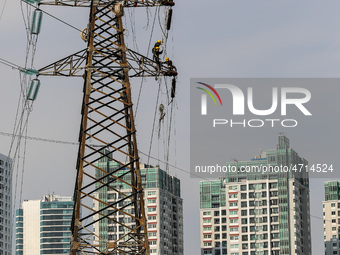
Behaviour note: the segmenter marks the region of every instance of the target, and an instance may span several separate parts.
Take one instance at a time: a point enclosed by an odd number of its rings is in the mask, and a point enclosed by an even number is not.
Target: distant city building
[[[326,255],[340,254],[340,194],[340,181],[329,181],[324,183],[325,195],[325,200],[323,203],[323,208],[324,230],[325,254]]]
[[[150,254],[173,255],[183,255],[183,202],[180,191],[180,180],[175,177],[170,175],[159,168],[141,164],[141,172],[142,184],[144,191],[145,210],[148,224],[148,238],[150,246]],[[96,223],[94,233],[100,238],[107,240],[117,240],[124,237],[129,228],[125,228],[111,220],[107,220],[107,224],[102,224]],[[119,187],[113,186],[118,192],[103,186],[96,195],[111,204],[121,198],[120,192],[126,193],[131,192],[131,187],[127,185],[123,185]],[[111,172],[120,167],[114,161],[110,161],[109,158],[104,158],[96,164],[101,168]],[[116,221],[123,222],[127,227],[132,226],[133,222],[128,219],[124,219],[124,215],[120,213],[111,214],[111,211],[107,210],[102,214],[107,215],[112,215]],[[133,207],[129,204],[124,210],[134,214]],[[97,200],[93,200],[96,211],[101,208]],[[127,170],[120,170],[114,173],[119,176]],[[96,175],[100,176],[102,174],[98,169]],[[124,178],[128,179],[131,175],[127,174]],[[100,245],[99,238],[95,241]],[[120,204],[120,207],[126,205]]]
[[[12,247],[12,187],[12,161],[13,160],[2,154],[0,154],[0,254],[7,255],[11,255]]]
[[[73,209],[73,202],[71,197],[65,197],[54,195],[48,195],[39,200],[27,200],[22,203],[22,207],[16,210],[16,255],[35,255],[42,254],[46,255],[59,254],[69,254],[71,235],[70,228]]]
[[[227,166],[233,167],[237,171],[227,173],[225,178],[200,182],[200,214],[201,236],[201,254],[253,255],[294,255],[311,254],[309,184],[308,174],[304,172],[280,172],[262,173],[255,170],[263,166],[286,166],[302,164],[307,165],[307,161],[299,156],[289,145],[289,140],[281,134],[276,150],[268,150],[248,161],[238,161],[227,163]],[[254,170],[253,172],[244,172],[245,168]]]

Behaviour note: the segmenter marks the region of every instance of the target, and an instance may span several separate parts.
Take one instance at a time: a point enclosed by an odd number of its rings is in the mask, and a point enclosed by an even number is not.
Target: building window
[[[239,236],[238,235],[236,236],[230,236],[230,240],[239,240]]]
[[[148,216],[148,220],[156,220],[157,216],[153,215],[154,216]]]
[[[155,240],[151,241],[149,241],[149,244],[152,245],[156,245],[157,243],[157,241]]]
[[[279,187],[278,186],[278,184],[276,183],[270,183],[270,187],[271,189]]]
[[[148,196],[156,195],[156,191],[148,191]]]
[[[211,219],[203,219],[203,223],[211,223]]]
[[[157,224],[148,224],[148,228],[157,228]]]

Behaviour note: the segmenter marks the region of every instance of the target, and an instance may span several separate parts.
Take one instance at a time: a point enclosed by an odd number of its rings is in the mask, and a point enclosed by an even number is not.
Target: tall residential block
[[[12,160],[4,155],[0,154],[0,254],[6,255],[10,255],[12,250]]]
[[[48,195],[39,200],[27,200],[22,203],[22,207],[16,210],[16,255],[33,255],[42,254],[46,255],[59,254],[69,254],[71,235],[70,228],[73,209],[73,202],[71,197],[65,197],[54,195]]]
[[[205,181],[200,181],[200,214],[201,236],[201,254],[209,254],[218,255],[222,254],[235,255],[294,255],[311,254],[309,184],[308,174],[304,171],[285,171],[284,166],[305,166],[309,163],[289,147],[289,140],[280,133],[278,144],[276,150],[268,150],[248,161],[236,161],[227,163],[227,168],[231,169],[224,177],[217,180]],[[263,166],[273,170],[265,172]]]
[[[183,202],[180,191],[180,180],[157,167],[141,164],[141,172],[142,184],[144,192],[144,201],[147,220],[147,228],[151,254],[174,255],[183,255]],[[96,241],[99,246],[101,245],[101,238],[108,240],[120,240],[119,243],[123,244],[126,240],[125,236],[129,229],[134,223],[124,218],[123,214],[116,210],[111,209],[101,211],[102,215],[107,216],[106,222],[100,224],[96,222],[94,231],[98,237]],[[99,189],[96,196],[110,204],[118,207],[116,203],[122,196],[121,192],[127,194],[132,189],[128,184],[119,186],[113,182],[107,186],[98,186]],[[102,159],[98,164],[103,169],[115,176],[121,176],[127,171],[121,168],[118,164],[110,160],[111,156]],[[119,202],[119,207],[125,207],[123,211],[127,211],[134,215],[134,211],[130,198],[122,202]],[[94,206],[96,210],[101,209],[105,209],[106,204],[100,204],[94,199]],[[97,170],[98,178],[106,173]],[[132,177],[128,174],[123,177],[126,180]],[[126,227],[115,223],[118,221],[124,223]]]
[[[323,208],[324,230],[325,254],[326,255],[340,254],[340,181],[329,181],[324,183],[325,196],[325,200],[323,203]]]

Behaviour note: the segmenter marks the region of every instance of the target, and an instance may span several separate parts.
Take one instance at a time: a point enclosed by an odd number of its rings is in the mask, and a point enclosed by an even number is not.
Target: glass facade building
[[[180,180],[157,167],[140,164],[142,184],[144,191],[145,211],[147,219],[148,236],[151,254],[160,254],[183,255],[183,202],[181,197]],[[125,234],[129,231],[129,227],[134,223],[128,218],[125,219],[123,215],[118,212],[114,212],[109,209],[102,212],[105,215],[109,215],[104,223],[95,223],[94,232],[99,237],[95,240],[99,246],[103,243],[102,239],[114,241],[120,239],[123,243]],[[100,199],[105,201],[109,204],[114,204],[121,196],[120,192],[127,194],[131,188],[129,185],[122,184],[118,186],[113,182],[110,187],[102,186],[96,194]],[[123,174],[127,171],[123,169],[115,171],[120,165],[110,160],[110,156],[96,163],[104,170],[108,172],[115,172],[114,175],[119,176]],[[134,209],[127,200],[119,203],[120,207],[126,206],[124,210],[134,215]],[[97,200],[93,200],[94,206],[96,210],[104,208]],[[97,178],[106,173],[96,170]],[[130,174],[126,174],[123,179],[129,182]],[[126,227],[115,223],[116,221],[123,222]]]
[[[8,255],[12,254],[12,159],[11,159],[4,155],[0,154],[0,254]]]
[[[325,255],[340,254],[340,194],[340,181],[329,181],[324,183],[325,199],[323,203],[323,208],[324,230]]]
[[[309,212],[309,185],[308,174],[304,172],[274,171],[270,172],[259,171],[264,166],[273,168],[277,167],[295,165],[308,165],[307,161],[290,148],[289,141],[285,136],[280,135],[276,150],[268,150],[248,161],[238,161],[226,163],[228,168],[236,171],[228,171],[225,177],[218,180],[200,182],[200,213],[201,235],[201,254],[263,255],[294,254],[298,255],[311,253],[310,223]]]
[[[69,197],[64,197],[53,195],[47,195],[41,200],[36,200],[24,201],[21,208],[16,211],[16,255],[45,254],[69,254],[71,235],[70,228],[73,209],[73,200]]]

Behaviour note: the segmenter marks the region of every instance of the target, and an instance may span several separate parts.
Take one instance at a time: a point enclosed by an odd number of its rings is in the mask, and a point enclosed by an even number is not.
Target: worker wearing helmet
[[[153,49],[152,50],[154,56],[157,48],[158,52],[161,45],[161,40],[158,40],[154,45]]]
[[[177,68],[174,66],[172,62],[169,58],[170,57],[166,57],[166,61],[165,62],[172,73],[173,72],[177,72]]]
[[[159,40],[155,43],[154,48],[156,47],[160,47],[161,45],[161,40]]]
[[[162,51],[159,46],[155,46],[153,49],[153,59],[157,64],[159,69],[160,68],[160,64],[161,65],[159,56],[163,53],[163,49]]]

